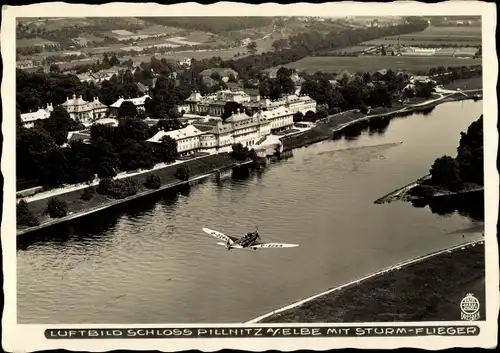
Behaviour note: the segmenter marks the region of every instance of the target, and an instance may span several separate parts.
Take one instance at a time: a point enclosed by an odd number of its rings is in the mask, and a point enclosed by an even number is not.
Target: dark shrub
[[[47,208],[45,212],[47,214],[52,218],[61,218],[66,216],[68,211],[68,208],[66,203],[62,201],[55,197],[53,197],[48,201],[47,206]]]
[[[190,171],[188,166],[180,166],[176,171],[174,175],[177,179],[184,181],[185,181],[189,180],[190,176]]]
[[[134,195],[138,192],[138,185],[136,181],[129,178],[125,179],[119,180],[105,179],[101,180],[97,188],[97,193],[108,196],[114,199],[122,199]]]
[[[85,201],[91,200],[95,193],[95,192],[93,187],[89,187],[84,190],[80,198]]]
[[[409,194],[416,197],[425,198],[432,198],[434,195],[434,191],[433,187],[425,185],[418,185],[410,190]]]
[[[146,180],[144,183],[145,186],[150,189],[159,189],[161,185],[161,181],[159,177],[155,175],[150,175]]]
[[[39,222],[37,218],[29,210],[27,202],[24,200],[22,200],[17,204],[16,209],[16,223],[19,225],[24,225],[30,227],[39,225]]]

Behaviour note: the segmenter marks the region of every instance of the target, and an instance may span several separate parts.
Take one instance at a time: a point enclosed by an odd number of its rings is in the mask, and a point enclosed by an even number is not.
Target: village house
[[[16,68],[19,69],[26,69],[31,68],[35,65],[34,64],[32,60],[21,60],[16,62]]]
[[[99,101],[99,97],[94,97],[92,101],[88,102],[83,99],[81,95],[78,97],[74,94],[72,98],[67,98],[66,102],[65,102],[60,105],[65,108],[71,118],[75,120],[84,124],[88,124],[99,118],[105,117],[108,111],[108,107]]]
[[[231,76],[233,76],[237,79],[239,73],[232,69],[228,68],[212,68],[210,69],[206,69],[199,74],[203,77],[210,77],[215,73],[216,73],[221,77],[222,81],[227,82],[228,82]]]
[[[36,112],[32,112],[21,114],[20,117],[22,123],[25,128],[29,128],[33,127],[36,121],[46,119],[50,117],[50,113],[54,110],[53,109],[52,103],[48,103],[45,109],[40,108]]]
[[[190,58],[184,58],[182,59],[177,61],[177,64],[181,66],[185,66],[190,67],[192,62],[192,59]]]
[[[251,43],[252,40],[249,38],[243,38],[245,39],[241,40],[241,44],[242,46],[246,46]]]

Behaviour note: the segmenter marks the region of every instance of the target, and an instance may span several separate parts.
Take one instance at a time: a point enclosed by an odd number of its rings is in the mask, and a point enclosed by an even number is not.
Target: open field
[[[434,45],[438,46],[440,45],[475,46],[481,45],[482,38],[481,31],[481,27],[432,27],[432,26],[421,32],[400,35],[400,36],[390,36],[361,43],[364,45],[394,45],[398,44],[398,37],[399,37],[401,45],[412,45],[416,46],[421,45],[430,46]]]
[[[353,47],[349,47],[335,50],[332,51],[332,54],[337,54],[344,53],[348,54],[352,53],[356,53],[361,52],[371,47],[367,46],[351,46]]]
[[[259,323],[328,322],[399,322],[422,321],[460,321],[460,301],[470,292],[480,301],[480,320],[485,320],[485,270],[484,245],[477,244],[441,254],[411,265],[382,274],[345,288],[317,298],[302,305],[264,319]]]
[[[344,70],[351,72],[374,72],[381,69],[402,70],[412,72],[424,71],[441,66],[446,67],[476,65],[481,65],[482,59],[462,59],[446,57],[408,57],[386,56],[361,56],[359,57],[307,57],[298,61],[283,66],[301,71],[312,73],[319,71],[326,72],[340,72]]]
[[[59,43],[45,39],[39,38],[34,38],[30,39],[20,39],[16,41],[16,46],[17,48],[28,47],[36,46],[53,45],[58,45]]]
[[[445,85],[444,86],[445,89],[449,89],[454,90],[458,88],[462,90],[468,90],[481,89],[483,88],[483,84],[482,75],[477,77],[468,78],[464,79],[456,80]]]

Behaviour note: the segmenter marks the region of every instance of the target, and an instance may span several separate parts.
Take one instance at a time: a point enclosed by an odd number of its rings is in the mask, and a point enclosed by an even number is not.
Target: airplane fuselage
[[[253,233],[249,233],[245,236],[241,238],[234,243],[234,245],[239,245],[243,247],[248,247],[252,245],[257,239],[259,237],[258,232],[251,232]]]

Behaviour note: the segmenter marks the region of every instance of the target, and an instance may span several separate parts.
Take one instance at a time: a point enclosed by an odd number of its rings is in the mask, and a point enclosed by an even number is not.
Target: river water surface
[[[162,323],[243,322],[289,303],[408,259],[477,238],[478,234],[461,232],[478,223],[470,216],[457,212],[443,216],[428,208],[417,208],[408,203],[373,204],[375,199],[426,174],[434,159],[444,154],[455,156],[460,134],[482,114],[482,102],[467,101],[441,104],[428,115],[415,115],[391,120],[386,129],[369,129],[354,138],[327,141],[293,151],[293,157],[271,164],[264,172],[241,179],[230,179],[220,183],[210,180],[179,193],[169,192],[147,199],[21,238],[18,247],[18,323]],[[299,248],[226,251],[200,229],[206,226],[235,236],[254,229],[257,225],[263,241],[298,243]]]

